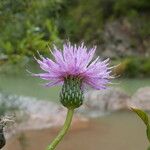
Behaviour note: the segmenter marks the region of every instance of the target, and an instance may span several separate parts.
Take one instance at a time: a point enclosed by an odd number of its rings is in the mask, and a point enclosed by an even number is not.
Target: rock
[[[79,110],[85,113],[89,113],[89,112],[97,115],[104,112],[114,111],[124,109],[128,108],[127,107],[127,101],[131,98],[124,91],[118,88],[108,88],[110,89],[98,91],[94,90],[90,91],[85,95],[85,99],[87,99],[87,102],[86,100],[85,105]]]
[[[127,55],[125,56],[131,55],[135,55],[135,53],[133,53],[133,49],[131,48],[130,43],[131,39],[130,38],[131,34],[128,33],[130,33],[130,29],[129,27],[125,25],[123,21],[112,21],[114,22],[110,22],[105,25],[104,33],[103,37],[104,37],[105,44],[104,47],[104,51],[102,55],[104,55],[104,57],[107,57],[116,58],[116,56],[123,57],[121,56]]]
[[[53,102],[36,100],[37,99],[32,98],[32,99],[28,97],[29,98],[25,97],[20,99],[23,102],[18,102],[22,104],[20,104],[19,109],[24,110],[25,114],[29,117],[24,117],[27,118],[27,119],[22,122],[19,126],[22,130],[25,129],[40,129],[54,127],[58,127],[63,125],[66,117],[67,109],[66,109],[60,105],[57,104]],[[73,121],[73,124],[77,122],[81,124],[83,122],[87,122],[88,120],[88,119],[80,115],[75,114]]]
[[[24,130],[36,130],[48,128],[54,128],[57,130],[63,125],[66,117],[67,109],[53,102],[41,100],[37,100],[36,98],[20,96],[12,96],[8,96],[9,101],[6,101],[6,105],[8,106],[11,104],[10,99],[14,100],[14,97],[15,97],[14,105],[17,109],[16,116],[16,124],[14,124],[13,128],[12,126],[13,130],[9,129],[10,132],[6,135],[8,138],[17,133]],[[72,128],[73,130],[82,129],[88,127],[89,121],[89,119],[79,114],[75,114],[73,118],[72,124]],[[0,103],[2,100],[2,94],[0,94]]]
[[[150,87],[143,87],[139,89],[138,89],[136,93],[134,94],[133,95],[130,101],[128,101],[128,106],[138,108],[144,110],[150,111]]]
[[[102,36],[103,42],[98,48],[98,55],[101,55],[102,58],[111,58],[126,57],[137,56],[141,56],[142,54],[143,58],[145,56],[149,57],[150,55],[150,49],[149,51],[150,43],[150,39],[148,38],[144,40],[141,40],[135,29],[128,19],[123,18],[121,19],[115,20],[107,22],[106,23],[104,26],[104,29],[102,33],[101,32]]]

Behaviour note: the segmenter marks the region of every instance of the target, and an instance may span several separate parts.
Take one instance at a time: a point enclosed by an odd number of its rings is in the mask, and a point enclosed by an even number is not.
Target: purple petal
[[[51,87],[59,85],[60,85],[64,82],[61,80],[55,80],[57,81],[52,81],[43,85],[46,87]]]

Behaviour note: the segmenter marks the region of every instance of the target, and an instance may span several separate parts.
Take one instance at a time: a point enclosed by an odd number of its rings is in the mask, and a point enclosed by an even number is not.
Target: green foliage
[[[55,41],[56,42],[60,42],[60,39],[58,33],[58,28],[57,23],[59,14],[62,8],[63,2],[64,1],[58,0],[50,0],[52,1],[46,0],[41,1],[39,0],[17,0],[13,1],[9,0],[2,0],[0,4],[0,21],[1,19],[0,28],[0,34],[1,32],[0,41],[0,49],[1,53],[8,55],[10,59],[12,54],[13,55],[30,56],[34,54],[36,50],[40,51],[42,53],[46,53],[45,49],[48,43],[50,44]]]
[[[17,63],[31,56],[36,53],[37,49],[41,54],[47,54],[47,44],[51,45],[54,41],[56,43],[60,43],[64,39],[69,39],[74,42],[78,42],[83,40],[86,42],[99,45],[104,43],[105,40],[103,36],[103,32],[105,25],[114,20],[127,20],[131,29],[131,36],[133,36],[133,42],[132,46],[137,47],[138,40],[142,43],[149,43],[145,40],[149,39],[150,31],[150,5],[149,0],[83,0],[19,0],[1,0],[0,5],[0,34],[1,32],[0,41],[0,54],[5,54],[12,63]],[[134,61],[128,60],[131,65],[128,69],[129,70],[137,65]],[[150,74],[147,71],[149,67],[149,64],[145,64],[143,71],[148,75]],[[137,69],[133,74],[128,76],[135,76],[138,71]]]
[[[126,58],[122,60],[121,64],[116,68],[114,70],[114,74],[121,75],[125,77],[133,78],[134,77],[149,77],[150,75],[150,60],[149,58],[131,57],[130,58]]]
[[[149,16],[150,10],[150,5],[149,0],[91,0],[76,0],[78,1],[73,1],[74,3],[70,7],[68,13],[68,17],[66,21],[70,26],[66,26],[69,28],[66,28],[67,33],[72,39],[76,41],[81,41],[79,40],[83,39],[88,42],[98,44],[103,43],[103,37],[102,32],[105,26],[105,23],[116,19],[125,18],[130,22],[131,26],[138,37],[139,38],[147,38],[150,34],[150,27],[149,29],[150,20]]]
[[[134,10],[132,10],[129,12],[128,13],[127,18],[130,23],[131,23],[133,30],[136,33],[134,33],[136,37],[137,38],[141,38],[141,40],[143,40],[148,39],[148,38],[150,35],[150,27],[149,29],[150,23],[150,16],[149,14],[150,12],[144,12],[144,11],[141,13],[133,9]]]
[[[140,68],[139,69],[140,63],[138,60],[139,59],[133,58],[128,58],[125,60],[126,62],[125,75],[129,77],[136,77],[138,75]]]
[[[75,5],[70,7],[68,14],[68,15],[71,19],[71,22],[68,22],[73,25],[74,28],[70,31],[70,35],[73,40],[78,41],[82,39],[90,43],[97,43],[102,40],[102,35],[101,37],[102,30],[104,26],[105,21],[107,18],[105,17],[109,17],[112,12],[112,6],[113,0],[107,0],[109,1],[101,0],[93,0],[95,1],[87,0],[80,0],[76,1]]]
[[[133,111],[134,112],[139,116],[146,126],[146,130],[147,138],[149,141],[150,143],[150,124],[148,115],[143,111],[139,109],[131,108]]]
[[[145,76],[148,76],[146,77],[150,76],[150,59],[147,59],[147,62],[146,60],[146,58],[143,62],[143,64],[141,70]]]
[[[116,0],[115,5],[114,3],[114,7],[115,13],[118,15],[122,15],[120,16],[125,15],[129,15],[133,10],[139,12],[148,11],[150,7],[150,5],[149,0]]]

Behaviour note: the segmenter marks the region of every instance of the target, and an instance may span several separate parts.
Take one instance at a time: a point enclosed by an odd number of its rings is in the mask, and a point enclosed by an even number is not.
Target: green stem
[[[71,124],[72,118],[74,113],[74,109],[68,109],[67,116],[63,127],[57,136],[48,147],[47,150],[54,150],[59,143],[63,138],[64,136],[67,132]]]

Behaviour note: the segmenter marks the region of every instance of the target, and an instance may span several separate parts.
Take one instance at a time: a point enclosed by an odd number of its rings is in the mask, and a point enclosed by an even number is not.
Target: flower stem
[[[74,109],[68,109],[67,116],[63,127],[57,136],[48,147],[47,150],[54,150],[59,143],[63,138],[64,136],[67,132],[71,124],[72,118],[74,113]]]

